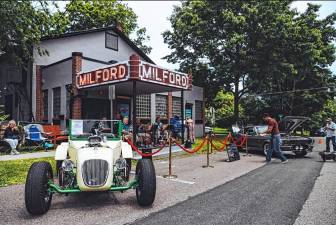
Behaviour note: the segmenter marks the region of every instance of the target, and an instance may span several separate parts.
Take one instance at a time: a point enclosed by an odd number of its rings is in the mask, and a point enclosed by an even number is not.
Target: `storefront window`
[[[148,119],[149,119],[151,115],[150,114],[151,103],[150,100],[150,95],[138,95],[136,98],[136,106],[137,108],[136,113],[137,118]]]
[[[195,101],[195,123],[199,123],[197,124],[203,123],[203,106],[202,101]]]
[[[61,88],[59,87],[55,88],[53,88],[53,117],[56,118],[60,115],[61,96]]]
[[[179,97],[173,97],[172,100],[172,110],[173,116],[177,116],[176,115],[180,117],[181,115],[181,98]]]
[[[43,118],[44,120],[48,120],[48,90],[44,90],[42,91],[43,105]]]
[[[167,100],[167,96],[163,95],[156,95],[155,101],[156,107],[156,116],[159,116],[163,118],[167,118],[167,107],[168,109],[167,105],[168,101]]]

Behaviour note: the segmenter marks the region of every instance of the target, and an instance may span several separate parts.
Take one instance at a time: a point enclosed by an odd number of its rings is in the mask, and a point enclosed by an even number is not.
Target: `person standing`
[[[332,141],[333,149],[334,152],[336,149],[336,136],[335,132],[336,128],[336,124],[333,122],[331,118],[327,118],[326,121],[326,127],[325,125],[324,129],[326,132],[326,151],[329,152],[330,152],[330,141]]]
[[[288,160],[283,154],[280,148],[281,146],[281,138],[279,130],[277,121],[273,118],[271,118],[269,114],[265,113],[263,116],[263,120],[267,123],[268,127],[267,131],[263,133],[269,134],[271,135],[270,138],[270,147],[267,151],[266,160],[268,162],[270,162],[272,157],[273,151],[274,151],[279,158],[282,162],[282,163],[286,163],[289,161]]]
[[[19,133],[18,129],[14,120],[10,120],[12,121],[9,121],[7,128],[5,129],[4,136],[5,141],[8,142],[11,147],[11,155],[15,155],[20,154],[16,149],[17,145],[18,145]]]

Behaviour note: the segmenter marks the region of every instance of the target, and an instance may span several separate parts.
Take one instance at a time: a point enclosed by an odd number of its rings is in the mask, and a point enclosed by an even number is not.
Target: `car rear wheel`
[[[53,180],[53,176],[51,164],[47,162],[36,162],[31,165],[28,173],[26,181],[25,190],[25,202],[26,208],[29,213],[33,215],[38,215],[46,213],[49,209],[51,204],[52,197],[52,193],[47,189],[49,188],[48,181]]]
[[[150,159],[141,159],[137,161],[136,172],[136,176],[138,180],[138,184],[136,188],[136,193],[138,204],[141,206],[151,206],[154,201],[156,193],[156,180],[155,169],[153,163]]]
[[[263,146],[263,153],[266,157],[268,149],[270,148],[270,144],[269,143],[265,143]]]

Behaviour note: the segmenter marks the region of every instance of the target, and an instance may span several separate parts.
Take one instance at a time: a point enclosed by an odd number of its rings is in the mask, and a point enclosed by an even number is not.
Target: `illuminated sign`
[[[143,62],[140,65],[140,72],[139,76],[141,80],[149,82],[151,82],[174,87],[186,89],[189,89],[190,87],[189,75],[187,74],[182,73],[161,68],[155,65]]]
[[[87,87],[100,85],[118,82],[122,81],[127,80],[129,76],[128,67],[127,63],[120,63],[118,64],[114,64],[107,67],[92,71],[79,74],[76,77],[76,84],[78,88],[82,88]]]

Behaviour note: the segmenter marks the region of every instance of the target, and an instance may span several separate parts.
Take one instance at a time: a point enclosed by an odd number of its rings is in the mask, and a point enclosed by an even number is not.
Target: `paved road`
[[[278,162],[273,162],[269,165],[266,165],[230,182],[171,207],[159,212],[153,214],[146,218],[139,220],[132,224],[158,224],[162,225],[167,224],[224,224],[228,225],[235,224],[239,225],[244,224],[261,224],[280,225],[293,224],[298,216],[314,185],[316,179],[320,174],[321,168],[323,164],[315,151],[308,157],[300,159],[292,159],[288,164],[284,165]]]

